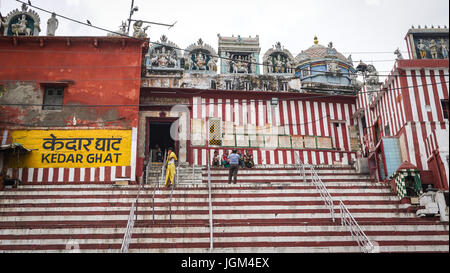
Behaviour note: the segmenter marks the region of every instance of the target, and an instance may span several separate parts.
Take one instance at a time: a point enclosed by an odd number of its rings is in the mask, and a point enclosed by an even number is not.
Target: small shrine
[[[264,70],[264,74],[279,74],[277,73],[294,74],[295,72],[295,61],[293,56],[288,50],[281,46],[281,42],[277,42],[273,47],[266,52],[263,58]]]
[[[447,26],[442,27],[440,26],[435,27],[433,26],[429,27],[425,26],[423,27],[419,26],[415,29],[414,26],[408,31],[406,38],[408,45],[408,51],[410,54],[410,58],[415,59],[448,59],[448,53],[449,41],[448,30]]]
[[[261,49],[259,43],[259,36],[244,38],[239,35],[236,37],[223,37],[218,33],[219,43],[219,48],[218,50],[219,56],[223,57],[221,60],[221,74],[260,74],[258,63],[259,61],[259,56]]]
[[[414,165],[406,161],[400,165],[400,166],[393,175],[391,183],[395,188],[394,190],[400,198],[409,197],[418,197],[423,193],[421,180],[418,168]]]
[[[38,14],[34,11],[28,8],[27,4],[23,4],[20,10],[16,9],[10,12],[1,23],[4,29],[3,36],[38,36],[41,31],[40,24],[40,18]]]
[[[186,48],[184,56],[184,67],[187,72],[190,72],[217,73],[218,61],[218,56],[215,50],[209,45],[204,43],[202,39],[199,39],[198,42],[193,44]]]
[[[148,53],[146,57],[147,63],[147,68],[150,73],[161,71],[167,72],[170,71],[174,71],[174,72],[182,70],[181,62],[182,56],[178,46],[174,43],[168,40],[168,39],[164,34],[160,39],[160,41],[156,42],[153,47],[150,48]]]

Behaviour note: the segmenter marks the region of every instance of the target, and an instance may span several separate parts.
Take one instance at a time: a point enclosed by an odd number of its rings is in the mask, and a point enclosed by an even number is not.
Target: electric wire
[[[18,2],[32,7],[47,13],[51,14],[55,13],[58,16],[67,20],[90,27],[110,33],[121,36],[141,41],[144,41],[145,39],[138,38],[125,34],[110,30],[90,24],[85,23],[75,19],[53,12],[47,10],[28,3],[24,2],[20,0],[15,0]],[[272,67],[277,67],[281,68],[282,66],[267,65],[267,64],[257,62],[253,62],[245,60],[239,60],[239,62],[247,63],[248,64]],[[224,60],[231,61],[237,61],[234,59],[221,56],[217,55],[214,56],[210,54],[204,54],[207,56]],[[172,45],[170,45],[171,48],[182,51],[188,53],[193,53],[195,50],[190,51],[186,49],[179,48]],[[154,45],[159,46],[169,46],[166,44],[156,42],[152,42],[148,40],[147,42]],[[388,60],[382,60],[383,62]],[[383,51],[379,53],[384,53]]]

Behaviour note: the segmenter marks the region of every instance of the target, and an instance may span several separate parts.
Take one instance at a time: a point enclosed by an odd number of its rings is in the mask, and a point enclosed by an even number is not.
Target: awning
[[[28,149],[24,147],[20,144],[19,143],[15,143],[13,144],[1,145],[0,148],[0,153],[3,152],[16,152],[21,153],[23,154],[28,153],[32,151],[31,149]]]

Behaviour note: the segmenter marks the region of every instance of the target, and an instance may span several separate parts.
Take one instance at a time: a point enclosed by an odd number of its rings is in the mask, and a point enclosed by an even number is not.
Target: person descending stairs
[[[176,172],[175,161],[178,161],[176,154],[174,153],[172,148],[170,148],[168,152],[167,163],[166,177],[165,182],[165,186],[166,188],[170,188],[174,183],[175,176]],[[170,179],[170,183],[169,181]]]

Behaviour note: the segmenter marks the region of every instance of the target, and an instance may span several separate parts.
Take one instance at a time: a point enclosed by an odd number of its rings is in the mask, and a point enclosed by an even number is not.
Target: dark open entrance
[[[159,146],[162,156],[159,157],[159,160],[162,160],[164,157],[164,152],[168,150],[169,148],[173,148],[176,154],[178,155],[178,142],[174,140],[171,136],[170,129],[171,131],[172,122],[168,121],[150,121],[148,125],[148,143],[149,157],[151,153],[152,162],[158,162],[158,154],[157,150]]]

